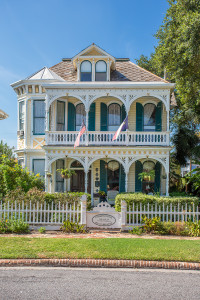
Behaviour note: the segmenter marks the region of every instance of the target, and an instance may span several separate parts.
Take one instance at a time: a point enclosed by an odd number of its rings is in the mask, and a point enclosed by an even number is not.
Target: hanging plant
[[[151,170],[149,171],[145,171],[141,173],[138,174],[138,178],[142,181],[146,180],[147,181],[151,181],[152,178],[152,181],[155,177],[155,170]]]
[[[75,174],[77,173],[73,170],[69,169],[65,168],[67,169],[57,169],[56,171],[60,173],[62,178],[68,179],[74,174]]]

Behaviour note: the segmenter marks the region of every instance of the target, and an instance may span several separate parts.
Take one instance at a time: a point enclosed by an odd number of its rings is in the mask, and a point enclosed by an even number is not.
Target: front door
[[[71,192],[85,192],[85,172],[82,170],[75,170],[76,174],[73,174],[71,178]],[[88,174],[88,193],[91,193],[91,171],[89,171]]]

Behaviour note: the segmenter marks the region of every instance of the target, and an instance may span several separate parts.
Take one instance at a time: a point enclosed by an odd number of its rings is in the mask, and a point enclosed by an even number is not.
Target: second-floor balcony
[[[115,132],[103,131],[89,131],[84,133],[81,137],[80,142],[80,146],[169,146],[169,132],[137,132],[125,131],[120,134],[117,140],[112,141]],[[46,145],[52,145],[73,146],[77,137],[79,131],[66,131],[68,132],[60,131],[48,131],[45,136]]]

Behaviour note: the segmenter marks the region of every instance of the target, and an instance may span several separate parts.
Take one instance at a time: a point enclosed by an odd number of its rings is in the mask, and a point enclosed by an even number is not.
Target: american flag
[[[74,149],[79,146],[80,142],[80,138],[85,131],[86,131],[86,127],[84,123],[84,121],[83,121],[79,132],[74,145]]]
[[[126,131],[124,130],[128,129],[128,116],[127,116],[118,129],[115,134],[112,140],[112,141],[116,140],[119,136],[121,131]]]

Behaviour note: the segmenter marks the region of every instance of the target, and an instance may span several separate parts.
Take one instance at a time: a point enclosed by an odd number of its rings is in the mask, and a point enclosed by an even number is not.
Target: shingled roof
[[[142,82],[163,82],[168,83],[165,80],[144,69],[129,61],[117,61],[116,59],[116,69],[111,71],[110,81],[121,81]],[[61,77],[66,81],[72,82],[77,81],[77,72],[74,68],[73,64],[70,60],[66,60],[61,62],[56,65],[52,66],[50,69]]]

